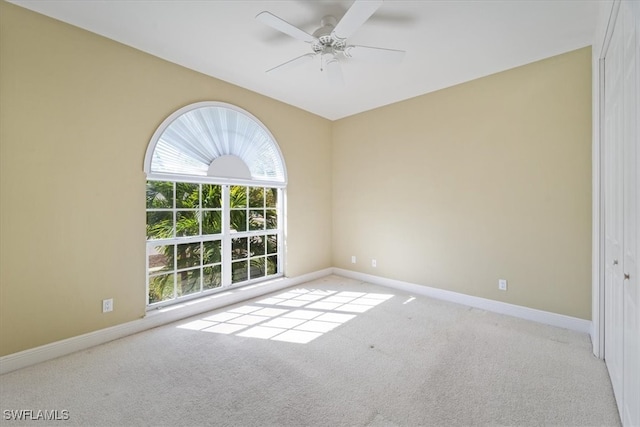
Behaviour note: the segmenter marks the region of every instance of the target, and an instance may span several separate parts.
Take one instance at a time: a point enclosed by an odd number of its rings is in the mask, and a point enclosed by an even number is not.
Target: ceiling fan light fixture
[[[333,86],[340,87],[344,86],[344,79],[342,71],[340,64],[338,60],[335,56],[332,56],[327,59],[325,65],[329,81]],[[328,54],[323,56],[329,56]]]

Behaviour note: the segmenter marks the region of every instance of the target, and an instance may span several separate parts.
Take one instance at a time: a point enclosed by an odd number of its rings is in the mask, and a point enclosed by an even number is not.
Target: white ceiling
[[[455,1],[386,0],[373,16],[349,39],[349,44],[407,50],[404,61],[398,65],[365,63],[352,60],[343,64],[345,87],[332,87],[316,61],[278,73],[265,74],[266,70],[295,57],[311,52],[310,45],[287,36],[255,20],[257,13],[266,10],[312,34],[323,15],[334,15],[340,20],[353,1],[319,0],[244,0],[119,0],[12,0],[13,3],[88,30],[172,62],[279,100],[332,120],[337,119],[491,74],[592,44],[595,26],[597,3],[592,0],[487,0]]]

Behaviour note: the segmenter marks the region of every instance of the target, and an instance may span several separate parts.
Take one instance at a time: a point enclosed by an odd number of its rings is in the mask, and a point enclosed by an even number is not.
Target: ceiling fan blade
[[[325,67],[330,84],[334,86],[344,86],[344,78],[341,66],[339,62],[336,58],[331,58],[326,62]]]
[[[331,35],[338,39],[345,39],[351,36],[363,23],[369,19],[382,4],[384,0],[355,0],[355,1],[350,8],[335,27]]]
[[[402,62],[406,52],[402,50],[389,49],[354,45],[345,47],[344,52],[345,56],[359,60],[374,62],[399,63]]]
[[[265,72],[269,73],[275,71],[283,71],[287,69],[293,68],[304,63],[311,61],[317,54],[310,53],[295,58],[288,61],[270,69]]]
[[[257,20],[279,31],[299,40],[309,43],[311,43],[316,40],[316,38],[282,19],[266,11],[264,11],[255,16]]]

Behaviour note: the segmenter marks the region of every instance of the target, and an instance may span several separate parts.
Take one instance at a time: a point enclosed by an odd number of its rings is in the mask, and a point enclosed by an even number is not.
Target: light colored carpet
[[[458,305],[414,296],[392,289],[332,276],[302,286],[155,329],[1,376],[0,382],[1,425],[22,424],[5,420],[4,410],[69,410],[69,421],[23,422],[29,425],[311,426],[594,425],[620,425],[605,364],[592,355],[589,336]]]

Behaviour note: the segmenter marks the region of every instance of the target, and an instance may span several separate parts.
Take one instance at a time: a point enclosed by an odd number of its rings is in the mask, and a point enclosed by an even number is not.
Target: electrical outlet
[[[102,301],[102,311],[103,313],[112,312],[113,310],[113,299],[106,299]]]
[[[351,263],[354,263],[355,265],[356,261],[356,256],[354,255],[352,255],[351,259]]]
[[[507,290],[507,280],[505,279],[499,279],[498,284],[499,291],[500,290],[505,291]]]
[[[373,268],[377,267],[377,263],[376,259],[372,259],[371,262],[372,267],[375,267]]]

